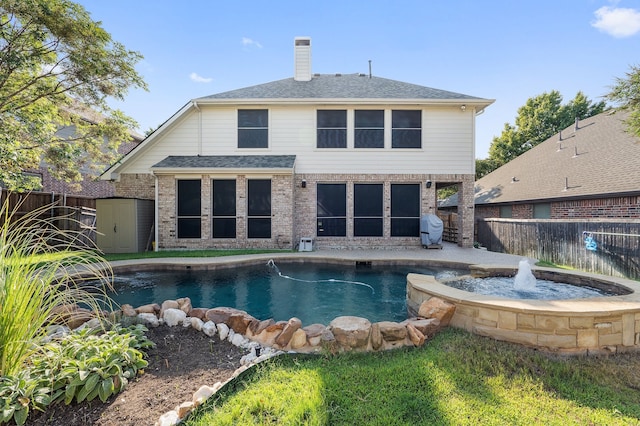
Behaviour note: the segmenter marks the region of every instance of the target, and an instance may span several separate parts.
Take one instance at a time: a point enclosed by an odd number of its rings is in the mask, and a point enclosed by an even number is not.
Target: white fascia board
[[[126,155],[112,165],[104,172],[100,176],[100,180],[114,180],[118,178],[120,167],[133,158],[135,158],[147,149],[147,147],[153,145],[155,140],[156,140],[164,133],[166,129],[170,127],[193,108],[198,108],[194,101],[190,101],[174,114],[166,121],[162,124],[152,133]]]
[[[479,98],[469,99],[406,99],[384,98],[281,98],[255,98],[253,99],[198,99],[198,105],[263,105],[268,104],[291,105],[324,105],[328,104],[332,105],[347,104],[380,105],[404,105],[427,106],[458,106],[463,105],[479,107],[483,109],[496,101],[493,99],[483,99]]]

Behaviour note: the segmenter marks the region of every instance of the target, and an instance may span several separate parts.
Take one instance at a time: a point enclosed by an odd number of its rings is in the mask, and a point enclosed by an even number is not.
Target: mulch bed
[[[229,378],[240,365],[240,359],[247,352],[226,341],[220,341],[217,336],[209,337],[202,333],[190,328],[161,326],[149,330],[145,335],[157,345],[147,351],[149,365],[142,374],[130,382],[126,389],[103,403],[97,397],[94,401],[71,405],[58,404],[51,407],[44,413],[35,413],[26,421],[30,425],[40,426],[47,425],[97,425],[102,426],[153,425],[162,414],[173,409],[183,402],[190,401],[194,392],[202,385],[212,386],[217,382],[223,382]]]

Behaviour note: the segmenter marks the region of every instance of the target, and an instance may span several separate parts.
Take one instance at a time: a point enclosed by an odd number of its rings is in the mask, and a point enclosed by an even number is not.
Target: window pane
[[[354,218],[354,236],[362,237],[369,236],[383,236],[383,218]]]
[[[505,206],[500,206],[500,217],[503,218],[512,218],[512,207],[511,205],[507,205]]]
[[[317,129],[317,148],[346,148],[346,135],[347,137],[346,129]]]
[[[354,148],[384,148],[384,129],[355,129],[355,133]]]
[[[177,180],[177,212],[178,216],[201,216],[201,180]]]
[[[271,218],[248,218],[248,238],[271,238]]]
[[[342,217],[346,216],[346,184],[317,184],[317,217]]]
[[[177,229],[178,238],[200,238],[201,234],[201,218],[178,218],[177,225],[178,231]]]
[[[236,180],[213,180],[213,216],[236,216]]]
[[[265,128],[268,127],[268,110],[264,109],[259,110],[238,110],[238,128],[253,127],[261,127]]]
[[[317,236],[346,236],[346,218],[317,218]]]
[[[248,180],[248,216],[271,216],[271,180]]]
[[[533,218],[543,219],[547,219],[551,218],[551,205],[548,203],[538,203],[533,205]]]
[[[213,238],[236,238],[236,218],[213,218]]]
[[[402,237],[402,236],[413,237],[420,237],[419,230],[419,218],[391,218],[391,236]]]
[[[268,129],[238,129],[238,148],[268,148]]]
[[[347,128],[347,118],[346,110],[317,110],[317,128]]]
[[[391,184],[391,217],[414,217],[419,218],[420,214],[420,184]]]
[[[372,217],[382,217],[383,211],[383,184],[354,184],[354,216],[359,217],[365,216]]]
[[[392,113],[392,128],[421,128],[421,117],[422,113],[421,110],[393,110]]]
[[[407,129],[392,129],[392,148],[421,148],[421,130]]]
[[[355,110],[355,128],[384,128],[384,110]]]

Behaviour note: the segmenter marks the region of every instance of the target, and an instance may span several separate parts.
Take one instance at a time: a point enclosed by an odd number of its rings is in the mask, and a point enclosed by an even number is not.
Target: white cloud
[[[242,40],[242,44],[245,46],[254,46],[258,48],[262,48],[263,46],[258,42],[252,39],[247,37],[243,37]]]
[[[603,32],[618,38],[628,37],[640,32],[640,11],[628,8],[620,8],[604,6],[594,12],[596,19],[591,25]]]
[[[203,77],[194,72],[192,72],[189,76],[192,81],[199,83],[209,83],[214,80],[212,79],[214,78],[209,78]]]

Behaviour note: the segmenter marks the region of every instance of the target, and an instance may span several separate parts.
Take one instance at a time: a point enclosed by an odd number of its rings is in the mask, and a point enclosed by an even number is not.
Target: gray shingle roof
[[[640,138],[634,136],[628,132],[624,120],[629,116],[625,112],[608,111],[579,122],[577,131],[573,125],[562,131],[562,142],[559,133],[555,135],[489,174],[478,180],[475,185],[475,205],[532,201],[549,201],[559,199],[575,199],[628,194],[640,194]],[[452,198],[447,205],[455,205],[458,201]]]
[[[296,158],[296,155],[233,155],[229,156],[169,156],[151,167],[155,169],[169,168],[200,169],[230,168],[241,169],[292,169]]]
[[[484,99],[471,96],[393,80],[359,74],[329,75],[325,74],[319,75],[315,74],[310,81],[297,81],[292,78],[285,79],[199,98],[196,100],[251,99],[403,99],[488,101]]]

